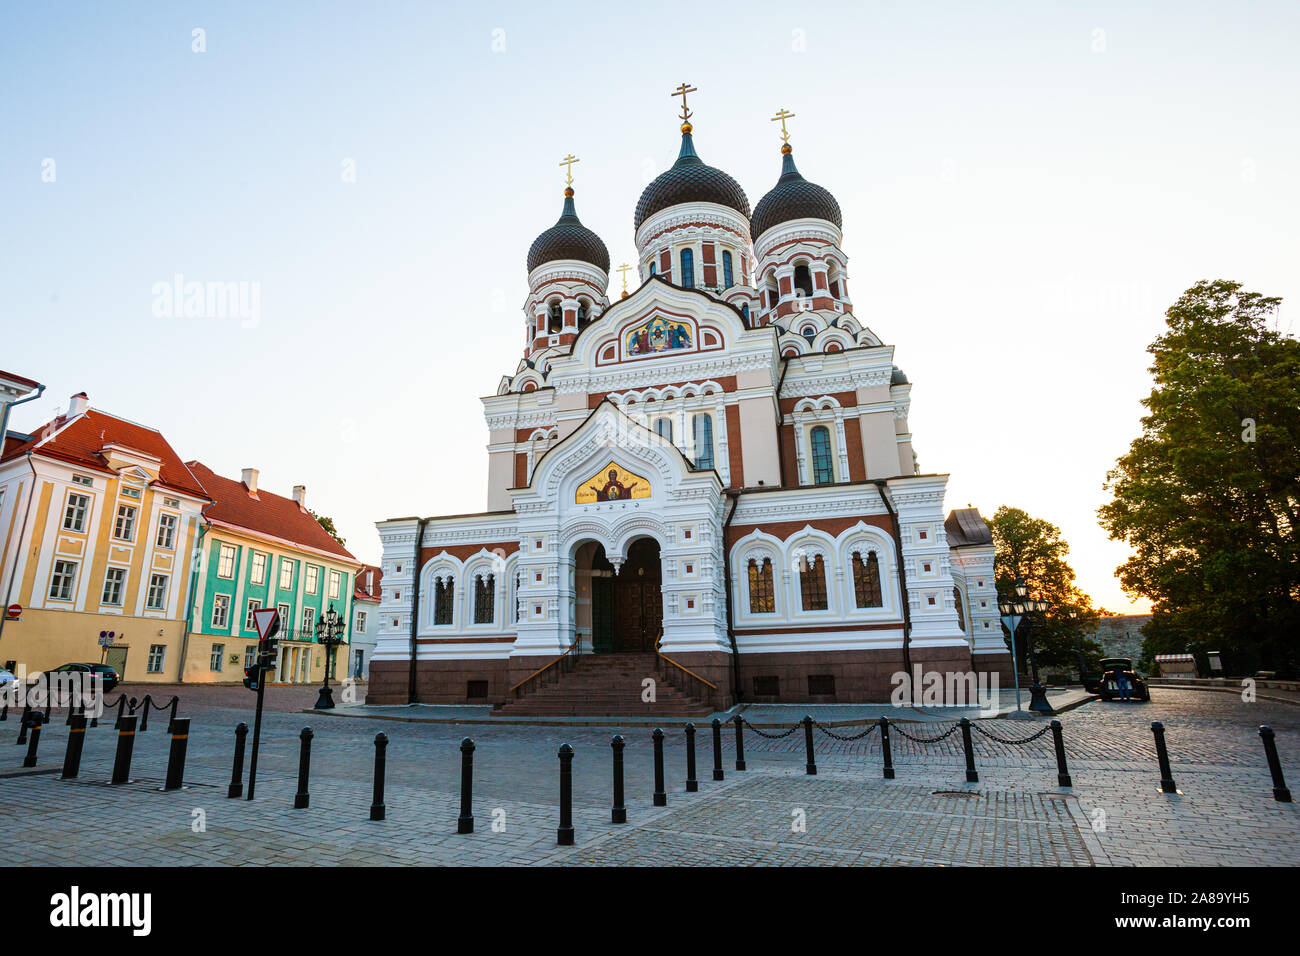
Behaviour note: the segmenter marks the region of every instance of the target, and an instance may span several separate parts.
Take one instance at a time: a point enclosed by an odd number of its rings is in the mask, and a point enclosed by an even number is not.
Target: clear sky
[[[338,2],[7,3],[0,14],[0,366],[48,384],[45,398],[15,411],[12,428],[34,429],[84,388],[95,406],[160,428],[180,454],[229,475],[258,466],[263,487],[283,493],[305,483],[310,506],[332,516],[358,558],[378,560],[375,519],[479,511],[485,506],[487,432],[479,402],[520,359],[528,244],[560,214],[564,154],[573,152],[579,216],[605,239],[614,262],[634,261],[632,210],[643,186],[673,161],[679,142],[672,88],[692,82],[696,147],[705,161],[731,172],[755,204],[780,173],[777,108],[793,110],[792,141],[802,174],[832,190],[841,204],[855,313],[888,344],[914,384],[910,422],[922,470],[951,472],[949,506],[1016,504],[1062,527],[1083,589],[1113,611],[1134,611],[1112,574],[1127,553],[1095,524],[1105,472],[1135,435],[1148,382],[1146,346],[1162,327],[1164,309],[1195,280],[1224,277],[1287,300],[1280,325],[1290,328],[1300,290],[1297,4],[900,2],[703,4]],[[257,283],[257,321],[160,315],[154,287],[180,274],[188,281]]]

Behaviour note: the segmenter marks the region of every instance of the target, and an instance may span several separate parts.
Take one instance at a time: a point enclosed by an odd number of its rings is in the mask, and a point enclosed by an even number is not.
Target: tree
[[[310,514],[320,525],[341,547],[345,547],[345,540],[338,534],[333,521],[331,517],[321,515],[309,510]]]
[[[1204,669],[1207,650],[1220,650],[1228,673],[1250,673],[1262,667],[1293,675],[1300,660],[1295,637],[1300,633],[1300,565],[1296,539],[1300,502],[1300,342],[1268,325],[1282,300],[1244,291],[1238,282],[1201,281],[1182,294],[1166,313],[1167,329],[1149,347],[1154,387],[1143,403],[1142,432],[1108,474],[1105,488],[1114,496],[1097,514],[1111,538],[1126,541],[1135,552],[1118,570],[1125,591],[1151,599],[1154,617],[1145,630],[1147,653],[1193,651]]]
[[[1030,632],[1023,623],[1016,636],[1022,641],[1016,652],[1023,667],[1025,660],[1024,636],[1032,639],[1036,662],[1040,669],[1057,668],[1073,670],[1078,668],[1081,647],[1089,670],[1094,673],[1103,648],[1085,636],[1094,632],[1101,612],[1092,607],[1090,598],[1075,585],[1075,574],[1065,559],[1069,552],[1069,545],[1061,536],[1060,529],[1044,519],[1032,517],[1022,509],[1002,505],[989,522],[995,545],[995,583],[1000,600],[1013,597],[1016,577],[1023,578],[1032,596],[1046,600],[1050,606],[1044,616],[1032,615],[1027,622]]]

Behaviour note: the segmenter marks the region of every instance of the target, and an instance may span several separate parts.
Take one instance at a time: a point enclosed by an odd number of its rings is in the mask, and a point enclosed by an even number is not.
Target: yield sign
[[[260,639],[265,641],[279,631],[279,619],[278,610],[274,608],[261,608],[253,611],[254,623]]]

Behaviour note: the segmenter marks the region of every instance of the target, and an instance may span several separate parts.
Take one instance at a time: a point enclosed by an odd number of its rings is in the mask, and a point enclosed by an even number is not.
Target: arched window
[[[760,566],[757,560],[752,558],[748,562],[749,606],[750,614],[775,613],[772,563],[770,558],[764,557]]]
[[[878,559],[875,551],[869,551],[865,563],[860,552],[856,551],[852,555],[852,568],[855,603],[857,608],[883,607],[883,600]]]
[[[578,304],[577,317],[577,323],[580,330],[587,324],[589,311],[589,303],[584,299],[580,299]]]
[[[741,312],[746,325],[747,326],[749,325],[750,315],[749,305],[745,302],[741,307]]]
[[[800,332],[811,345],[814,340],[818,330],[813,326],[809,325],[804,327]]]
[[[802,607],[803,611],[827,610],[828,606],[826,589],[825,568],[822,556],[818,554],[810,562],[806,557],[800,561],[800,586]]]
[[[434,625],[450,625],[453,619],[454,577],[438,578],[435,583],[434,594]]]
[[[552,334],[557,334],[562,330],[563,318],[561,303],[559,299],[552,299],[548,304],[548,331]]]
[[[698,413],[692,417],[692,436],[696,459],[696,466],[700,469],[710,469],[714,467],[713,433],[712,418],[708,413]]]
[[[656,275],[656,265],[655,261],[651,260],[649,264],[649,275],[653,276]]]
[[[965,619],[962,596],[960,590],[954,586],[953,591],[954,603],[956,610],[959,630],[965,633],[966,629]]]
[[[494,619],[495,581],[493,573],[485,575],[479,574],[475,576],[474,608],[473,623],[477,624],[492,623]]]
[[[812,454],[813,476],[814,484],[818,485],[834,483],[834,476],[829,429],[825,426],[819,425],[811,429],[810,437]]]
[[[694,288],[695,284],[694,278],[693,257],[693,250],[689,249],[683,249],[680,254],[681,278],[680,285],[684,288]]]
[[[796,293],[807,298],[812,295],[812,283],[810,270],[806,264],[805,265],[796,265],[794,275],[794,284]]]
[[[657,434],[671,443],[673,438],[672,419],[666,417],[658,418],[655,424],[655,429]]]
[[[728,289],[734,285],[733,261],[731,252],[724,250],[722,255],[723,271],[723,288]]]

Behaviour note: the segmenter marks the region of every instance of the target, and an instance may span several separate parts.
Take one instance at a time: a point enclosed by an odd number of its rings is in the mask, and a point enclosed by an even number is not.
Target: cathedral
[[[1011,674],[994,589],[994,548],[988,527],[974,508],[944,512],[947,475],[919,472],[908,422],[911,385],[885,341],[853,312],[840,206],[829,190],[806,179],[796,165],[782,109],[780,169],[773,185],[752,208],[743,187],[698,154],[683,83],[680,149],[675,163],[644,188],[633,214],[639,285],[611,299],[608,247],[579,218],[570,173],[559,218],[528,249],[523,355],[483,404],[490,439],[486,510],[481,513],[381,521],[383,589],[368,703],[491,704],[517,709],[546,686],[582,688],[571,711],[634,713],[647,709],[638,679],[624,706],[600,692],[600,675],[661,674],[703,713],[740,702],[887,702],[899,672]]]

